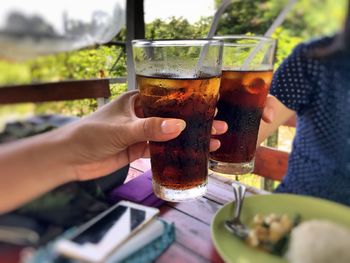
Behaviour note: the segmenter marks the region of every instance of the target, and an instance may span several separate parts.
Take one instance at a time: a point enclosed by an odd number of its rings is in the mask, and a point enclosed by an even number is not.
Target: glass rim
[[[202,38],[200,39],[136,39],[131,41],[133,47],[146,47],[151,46],[156,47],[177,46],[203,46],[207,44],[212,44],[223,45],[224,41],[220,39],[208,38]]]
[[[255,46],[259,43],[262,42],[267,43],[272,45],[276,45],[276,42],[277,40],[271,37],[264,36],[258,35],[224,35],[222,36],[214,36],[213,39],[223,40],[224,42],[224,46],[238,46],[242,47],[243,46],[250,47]],[[228,42],[231,40],[254,40],[257,42],[253,43],[244,43]]]

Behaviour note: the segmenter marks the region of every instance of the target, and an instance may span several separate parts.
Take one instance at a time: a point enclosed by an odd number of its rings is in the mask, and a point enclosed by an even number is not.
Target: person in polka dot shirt
[[[270,91],[271,96],[267,100],[265,111],[274,116],[272,124],[262,123],[260,129],[258,143],[262,141],[280,125],[290,118],[293,114],[297,114],[297,126],[289,161],[287,173],[282,182],[275,191],[282,192],[309,195],[336,201],[350,206],[350,12],[348,14],[343,32],[331,37],[324,37],[303,43],[297,46],[289,57],[283,62],[274,75]],[[348,4],[350,10],[350,0]]]

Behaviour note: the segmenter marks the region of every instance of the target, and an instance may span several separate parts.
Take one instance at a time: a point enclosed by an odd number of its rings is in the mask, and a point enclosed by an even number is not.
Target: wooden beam
[[[107,98],[111,96],[108,79],[92,79],[90,80],[78,80],[57,82],[34,84],[3,87],[0,88],[0,104],[9,104],[29,102],[39,102],[56,101],[75,100],[87,98]]]
[[[132,90],[136,88],[136,80],[133,61],[131,41],[135,39],[141,39],[145,38],[145,33],[144,10],[144,0],[127,0],[126,13],[126,42],[127,64],[128,86],[128,90]]]

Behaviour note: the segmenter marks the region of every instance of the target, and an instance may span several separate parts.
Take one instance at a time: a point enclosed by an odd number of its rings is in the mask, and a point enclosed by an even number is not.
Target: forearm
[[[64,152],[65,142],[65,135],[56,131],[47,133],[0,146],[0,214],[11,210],[60,185],[70,181],[74,178],[67,156]]]
[[[288,121],[292,116],[296,114],[295,111],[292,110],[288,108],[276,98],[272,96],[269,96],[266,106],[267,107],[273,112],[273,120],[271,123],[267,123],[262,120],[260,124],[259,132],[258,136],[257,145],[260,145],[262,142],[282,125]]]

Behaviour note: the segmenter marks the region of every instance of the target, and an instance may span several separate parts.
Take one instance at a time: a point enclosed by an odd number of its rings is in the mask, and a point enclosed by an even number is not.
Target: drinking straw
[[[221,4],[217,10],[214,15],[210,29],[207,35],[207,38],[212,38],[214,35],[216,31],[218,24],[220,18],[223,13],[226,9],[231,3],[232,0],[223,0]]]
[[[287,14],[291,9],[297,1],[298,0],[290,0],[287,4],[282,10],[271,26],[269,28],[264,35],[265,37],[269,37],[273,34],[277,27],[281,25],[285,18]],[[223,0],[221,4],[215,13],[213,17],[213,20],[209,31],[207,35],[207,38],[212,38],[214,35],[217,29],[218,23],[221,16],[229,5],[234,1],[232,0]],[[257,53],[263,46],[263,41],[261,41],[254,49],[243,63],[242,68],[246,68]],[[199,60],[197,64],[197,69],[200,69],[202,65],[205,56],[208,50],[208,46],[206,45],[202,49]]]
[[[277,27],[281,25],[285,18],[288,13],[297,1],[298,0],[290,0],[287,4],[282,10],[278,16],[269,28],[264,35],[266,37],[271,37]],[[248,66],[251,61],[255,56],[259,50],[263,47],[264,43],[263,39],[253,50],[245,60],[242,66],[242,70],[247,69]]]
[[[215,13],[213,17],[212,23],[209,31],[207,35],[208,40],[209,39],[213,37],[216,31],[218,24],[220,18],[223,13],[226,9],[231,3],[232,0],[223,0],[221,4]],[[208,50],[208,45],[204,45],[200,55],[199,60],[197,64],[197,71],[200,72],[200,68],[202,67],[203,61],[205,57]]]

